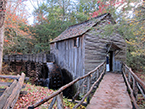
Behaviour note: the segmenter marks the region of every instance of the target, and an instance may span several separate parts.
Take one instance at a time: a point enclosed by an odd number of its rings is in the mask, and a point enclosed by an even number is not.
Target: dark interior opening
[[[38,74],[38,80],[36,84],[36,85],[45,86],[43,87],[48,87],[49,89],[49,81],[48,77],[49,73],[48,75],[49,71],[49,70],[46,64],[43,64],[41,67],[41,73]]]
[[[40,78],[46,79],[47,77],[48,79],[48,74],[49,70],[46,64],[43,64],[41,69],[41,73]]]
[[[73,79],[73,78],[70,72],[69,73],[66,69],[62,69],[63,81],[63,85],[65,85],[74,80]],[[75,86],[76,85],[71,85],[71,86],[67,88],[63,91],[63,95],[66,97],[71,99],[73,97],[76,90],[74,89],[76,89]]]
[[[35,70],[35,63],[33,62],[31,62],[31,70]]]
[[[109,61],[110,71],[113,71],[113,51],[109,51]]]

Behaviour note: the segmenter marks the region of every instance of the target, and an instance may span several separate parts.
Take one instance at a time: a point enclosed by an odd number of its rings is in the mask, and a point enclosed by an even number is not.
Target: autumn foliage
[[[117,1],[116,0],[104,1],[100,0],[97,2],[98,6],[98,10],[94,12],[91,14],[89,14],[93,17],[97,17],[97,16],[102,14],[105,13],[111,13],[112,11],[111,10],[112,8],[116,8],[123,4],[124,2],[125,4],[125,0]]]
[[[9,53],[16,52],[14,53],[20,52],[22,51],[17,51],[14,47],[13,49],[11,48],[17,45],[21,45],[19,41],[17,41],[21,38],[28,39],[32,39],[32,35],[27,25],[27,16],[29,16],[27,10],[25,8],[26,5],[20,0],[16,0],[14,1],[10,1],[7,3],[7,7],[5,23],[5,34],[4,43],[5,41],[4,45],[5,49],[4,48],[4,53]]]

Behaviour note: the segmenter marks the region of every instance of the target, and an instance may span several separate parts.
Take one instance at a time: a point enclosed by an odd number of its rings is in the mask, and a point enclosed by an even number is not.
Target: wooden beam
[[[17,79],[17,81],[20,77],[20,76],[8,75],[0,75],[0,78],[6,78],[13,79]],[[29,77],[25,77],[25,80],[29,80]]]
[[[57,109],[64,109],[63,102],[63,96],[62,92],[58,95],[57,96]]]
[[[4,78],[15,79],[19,79],[20,76],[7,75],[0,75],[0,78]]]
[[[55,96],[52,101],[48,108],[48,109],[52,109],[54,104],[55,104],[56,100],[57,97]]]
[[[20,95],[19,94],[23,85],[24,81],[25,75],[26,74],[22,73],[20,78],[16,86],[13,90],[11,94],[6,101],[4,105],[4,109],[12,108],[14,107],[10,107],[15,105],[12,105],[14,100],[16,101],[17,101],[18,97],[16,97]],[[17,100],[15,100],[15,99],[16,99]]]
[[[9,86],[13,83],[10,82],[0,82],[0,86]]]
[[[5,105],[6,101],[10,95],[11,95],[13,90],[15,87],[17,83],[17,79],[16,81],[15,79],[9,88],[8,86],[0,98],[0,109],[3,109],[4,105]]]

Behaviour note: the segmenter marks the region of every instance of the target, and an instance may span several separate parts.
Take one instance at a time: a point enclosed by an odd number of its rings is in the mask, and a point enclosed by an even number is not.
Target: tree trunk
[[[5,17],[6,5],[6,0],[1,0],[0,3],[0,73],[1,75],[2,66],[3,52],[3,47],[4,33],[4,21]]]
[[[0,72],[1,74],[2,67],[2,63],[3,51],[3,44],[4,34],[3,30],[4,32],[4,27],[3,25],[0,29]]]

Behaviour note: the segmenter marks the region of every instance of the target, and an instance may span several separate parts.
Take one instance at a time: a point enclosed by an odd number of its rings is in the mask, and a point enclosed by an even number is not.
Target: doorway
[[[113,51],[109,51],[109,63],[110,71],[113,71],[113,58],[114,54],[113,56]]]

